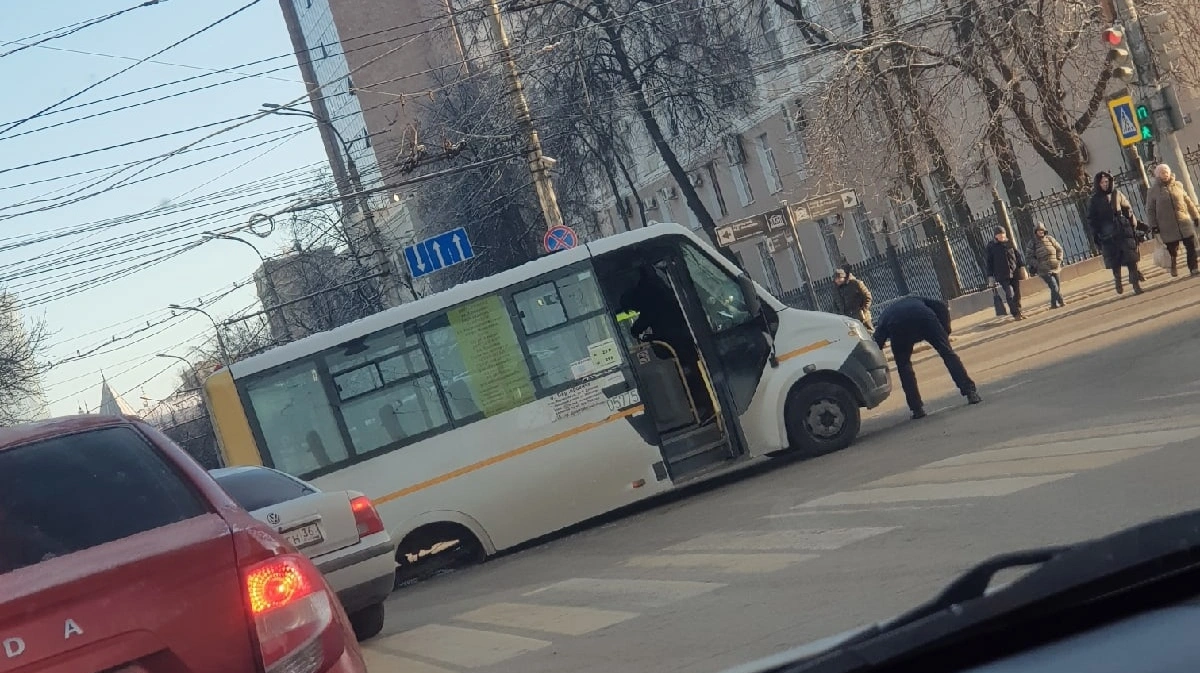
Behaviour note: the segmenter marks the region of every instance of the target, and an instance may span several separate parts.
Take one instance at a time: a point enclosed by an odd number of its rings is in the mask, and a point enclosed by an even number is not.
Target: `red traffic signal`
[[[1112,47],[1117,47],[1122,45],[1124,41],[1124,36],[1121,30],[1114,28],[1110,28],[1105,30],[1104,29],[1102,36],[1105,43]]]

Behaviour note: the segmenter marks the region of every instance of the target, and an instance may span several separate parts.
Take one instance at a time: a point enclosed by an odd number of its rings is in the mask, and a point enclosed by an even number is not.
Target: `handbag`
[[[1002,317],[1008,315],[1004,297],[1002,297],[998,287],[993,286],[992,290],[993,294],[994,308],[997,316]]]
[[[1155,242],[1152,259],[1155,265],[1161,268],[1170,270],[1172,261],[1173,261],[1169,251],[1159,235],[1154,237]]]

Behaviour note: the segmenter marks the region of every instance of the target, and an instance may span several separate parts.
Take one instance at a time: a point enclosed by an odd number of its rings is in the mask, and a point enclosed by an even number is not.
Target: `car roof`
[[[110,427],[128,426],[142,419],[132,416],[77,415],[58,417],[32,423],[16,425],[0,428],[0,451],[17,446],[64,435],[74,434],[85,431]]]
[[[231,467],[214,468],[208,471],[215,478],[241,473],[254,471],[271,470],[264,466],[235,466]]]

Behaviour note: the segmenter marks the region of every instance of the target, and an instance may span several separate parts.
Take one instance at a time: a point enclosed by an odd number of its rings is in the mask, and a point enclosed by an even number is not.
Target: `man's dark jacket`
[[[944,329],[947,336],[951,333],[951,319],[948,305],[942,301],[916,296],[909,296],[893,301],[879,316],[873,338],[881,349],[890,338],[895,343],[915,343],[928,339],[928,326],[939,325]]]

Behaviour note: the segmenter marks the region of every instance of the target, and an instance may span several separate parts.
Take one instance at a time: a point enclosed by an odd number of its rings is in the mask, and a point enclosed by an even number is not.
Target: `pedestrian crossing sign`
[[[1131,96],[1123,96],[1109,101],[1108,106],[1117,136],[1122,147],[1128,147],[1140,141],[1142,136],[1140,126],[1135,116],[1133,100]]]

